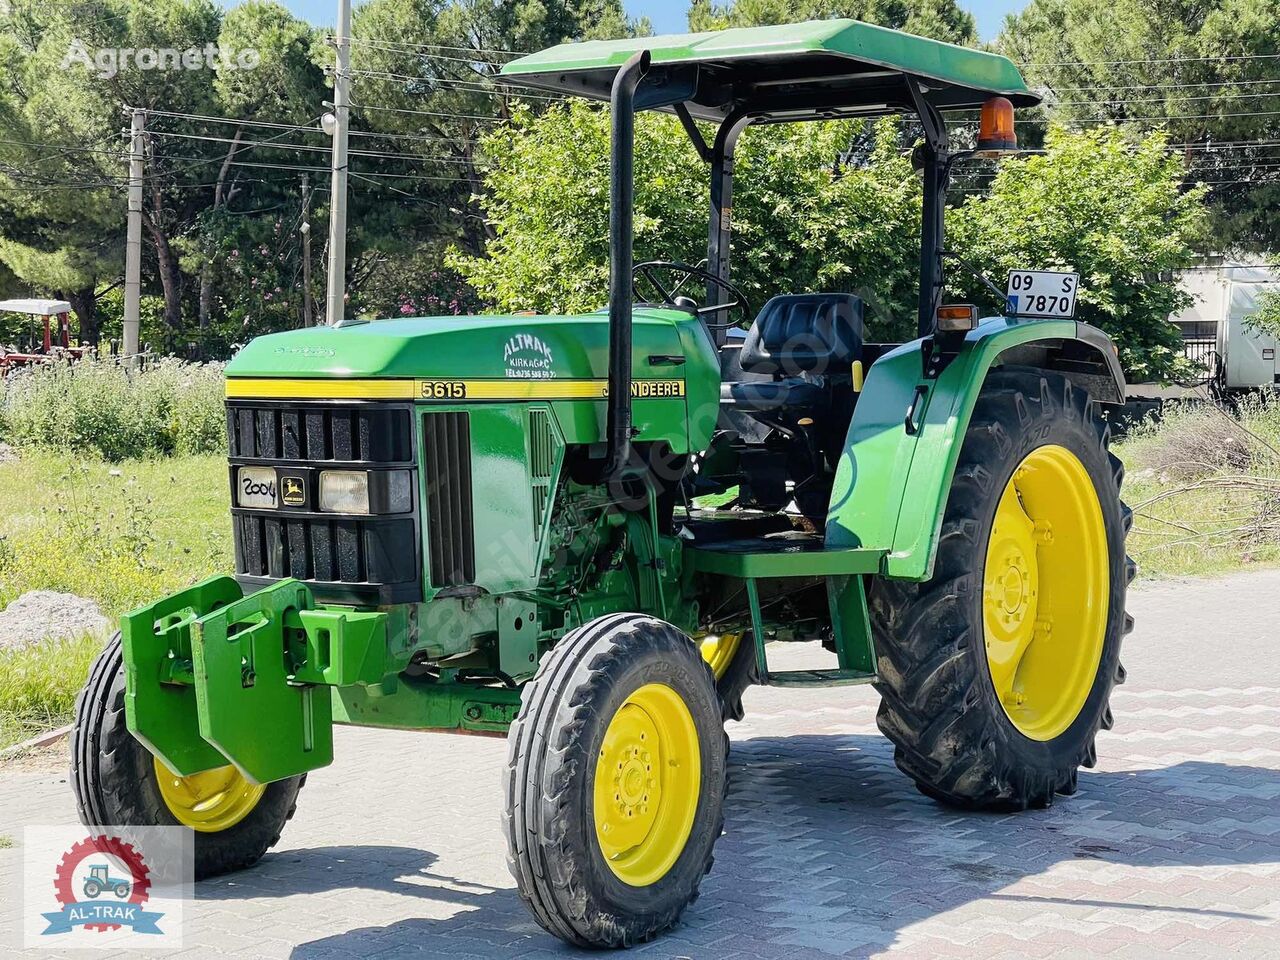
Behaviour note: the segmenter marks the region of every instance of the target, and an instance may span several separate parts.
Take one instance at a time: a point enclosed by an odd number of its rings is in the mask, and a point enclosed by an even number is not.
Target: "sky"
[[[629,15],[650,17],[655,33],[678,33],[687,31],[686,14],[689,0],[623,0]],[[983,41],[993,39],[998,32],[1005,14],[1021,8],[1027,0],[960,0],[960,5],[975,14],[979,35]],[[286,6],[299,16],[319,25],[332,25],[336,19],[337,0],[283,0]]]

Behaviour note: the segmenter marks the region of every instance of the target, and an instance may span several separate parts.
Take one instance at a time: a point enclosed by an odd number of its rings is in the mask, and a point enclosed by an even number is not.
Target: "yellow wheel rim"
[[[650,683],[635,690],[614,715],[604,735],[596,767],[594,794],[594,818],[597,841],[609,869],[624,883],[641,888],[660,880],[679,858],[691,832],[700,792],[700,751],[697,731],[690,711],[678,693],[666,684]]]
[[[1063,446],[1047,445],[1035,449],[1021,461],[1001,495],[986,553],[983,581],[983,614],[986,656],[993,685],[1010,720],[1023,735],[1038,741],[1049,741],[1067,729],[1078,716],[1094,684],[1104,641],[1110,585],[1110,558],[1100,503],[1090,476],[1078,458]]]
[[[739,647],[742,638],[742,634],[725,634],[717,636],[707,636],[700,642],[700,649],[702,657],[709,665],[715,678],[719,680],[723,677]]]
[[[176,819],[183,825],[201,832],[217,832],[228,829],[243,820],[256,806],[267,786],[250,783],[235,767],[230,765],[187,776],[179,776],[156,757],[154,763],[158,787],[165,804]]]

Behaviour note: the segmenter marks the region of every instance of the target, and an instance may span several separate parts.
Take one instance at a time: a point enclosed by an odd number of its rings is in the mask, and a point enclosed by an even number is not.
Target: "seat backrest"
[[[791,375],[802,372],[847,371],[860,356],[864,326],[862,300],[852,294],[821,293],[776,296],[765,304],[748,332],[741,350],[741,368],[748,372]]]

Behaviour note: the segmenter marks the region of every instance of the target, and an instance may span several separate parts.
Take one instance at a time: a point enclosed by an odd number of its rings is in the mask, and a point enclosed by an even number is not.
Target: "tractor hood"
[[[608,316],[603,312],[568,316],[524,315],[511,316],[493,315],[406,318],[353,324],[339,328],[319,327],[258,337],[245,346],[225,368],[228,378],[461,378],[506,379],[602,378],[607,376]],[[684,311],[639,307],[634,312],[635,377],[642,380],[672,373],[671,365],[655,370],[648,361],[649,356],[686,357],[685,344],[701,325]]]

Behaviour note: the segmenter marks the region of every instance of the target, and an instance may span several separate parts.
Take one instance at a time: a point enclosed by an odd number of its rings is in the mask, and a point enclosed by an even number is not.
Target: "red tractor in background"
[[[71,306],[67,301],[40,299],[13,299],[0,302],[0,313],[16,313],[43,318],[43,339],[41,344],[32,338],[27,349],[22,349],[16,345],[0,343],[0,376],[15,368],[46,362],[59,357],[79,358],[90,348],[82,344],[71,346],[70,319]],[[54,327],[54,318],[56,318],[56,333]]]

